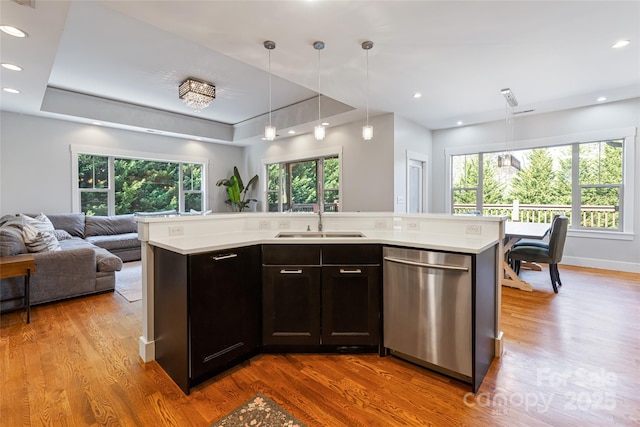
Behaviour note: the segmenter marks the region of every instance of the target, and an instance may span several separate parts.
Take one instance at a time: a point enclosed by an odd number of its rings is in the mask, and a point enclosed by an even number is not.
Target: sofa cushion
[[[85,237],[96,236],[113,235],[137,232],[137,225],[132,214],[126,214],[128,215],[105,216],[86,216],[85,221]]]
[[[61,250],[60,244],[53,234],[53,231],[40,231],[35,227],[27,223],[23,225],[22,236],[28,252],[34,252],[57,251]]]
[[[91,236],[86,238],[86,240],[99,247],[109,250],[126,249],[140,246],[141,242],[139,241],[137,233],[125,233],[125,234],[102,236]]]
[[[2,226],[0,229],[0,256],[4,257],[7,256],[11,256],[26,253],[28,252],[22,236],[22,232],[19,228],[12,226]]]
[[[96,266],[98,272],[111,272],[120,271],[123,265],[123,261],[117,256],[102,248],[95,248],[96,256]]]
[[[64,213],[62,214],[48,214],[47,216],[52,223],[55,229],[59,229],[67,231],[72,236],[83,238],[85,237],[85,213]]]

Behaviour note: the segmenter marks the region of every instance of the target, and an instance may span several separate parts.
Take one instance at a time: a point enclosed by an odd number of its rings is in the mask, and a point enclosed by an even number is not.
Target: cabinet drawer
[[[322,261],[323,265],[380,265],[382,257],[381,245],[372,244],[368,245],[356,244],[350,245],[338,244],[322,245]]]
[[[321,247],[318,245],[296,244],[277,244],[273,245],[263,245],[262,250],[262,257],[263,265],[320,265],[320,257]]]

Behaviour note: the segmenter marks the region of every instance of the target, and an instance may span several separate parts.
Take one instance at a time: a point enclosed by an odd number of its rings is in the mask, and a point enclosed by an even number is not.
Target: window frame
[[[634,191],[635,158],[637,127],[628,127],[603,130],[541,138],[514,141],[510,141],[510,151],[543,148],[576,144],[573,146],[578,148],[579,144],[610,140],[623,140],[623,179],[622,184],[623,190],[620,198],[621,210],[620,229],[615,231],[598,228],[580,228],[573,226],[567,231],[570,236],[581,237],[632,240],[634,235],[633,225]],[[452,213],[453,197],[452,156],[496,152],[505,150],[505,142],[478,144],[447,148],[445,150],[445,178],[446,196],[449,201],[445,207],[445,212]],[[576,176],[572,176],[572,216],[576,210],[580,211],[580,201],[575,202],[576,189],[580,189]],[[572,155],[572,173],[577,173],[577,158]]]
[[[283,165],[286,164],[337,157],[338,161],[339,184],[338,189],[340,203],[339,212],[344,205],[342,157],[343,150],[342,146],[337,146],[312,151],[296,153],[277,157],[263,158],[261,161],[262,165],[260,175],[260,179],[262,182],[262,189],[261,193],[263,198],[262,208],[262,212],[269,212],[268,193],[275,192],[279,194],[278,201],[278,212],[282,212],[282,199],[280,195],[285,177],[283,170]],[[279,164],[279,189],[276,191],[268,189],[268,171],[267,167],[273,164]],[[317,179],[319,183],[321,178],[322,189],[318,194],[318,199],[324,206],[324,173],[323,162],[317,163]]]
[[[178,211],[183,210],[185,201],[184,193],[189,191],[183,189],[183,179],[182,170],[184,164],[198,164],[202,165],[201,189],[203,205],[202,210],[208,210],[208,189],[207,180],[209,168],[209,159],[204,158],[176,155],[160,155],[156,153],[117,149],[106,147],[99,147],[70,144],[71,162],[71,181],[72,203],[72,212],[81,212],[81,206],[80,201],[82,189],[78,185],[78,158],[79,154],[108,157],[108,181],[109,183],[107,191],[108,196],[107,215],[114,215],[115,213],[114,160],[115,158],[173,163],[179,163],[178,202]]]

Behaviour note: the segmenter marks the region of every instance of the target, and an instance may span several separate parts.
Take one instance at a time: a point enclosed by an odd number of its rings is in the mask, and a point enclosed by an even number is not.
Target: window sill
[[[568,230],[567,234],[569,237],[588,238],[598,239],[617,240],[621,240],[630,241],[634,240],[634,233],[630,232],[619,232],[596,230],[584,230]]]

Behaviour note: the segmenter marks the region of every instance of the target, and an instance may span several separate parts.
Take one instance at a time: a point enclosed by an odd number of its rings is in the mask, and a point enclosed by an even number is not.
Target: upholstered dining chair
[[[562,286],[557,265],[562,259],[568,226],[568,218],[563,215],[555,217],[552,223],[550,236],[548,246],[538,244],[534,245],[528,245],[524,244],[516,246],[510,250],[508,254],[509,260],[514,267],[514,271],[519,274],[521,261],[524,261],[548,264],[552,285],[555,293],[558,293],[558,286]]]

